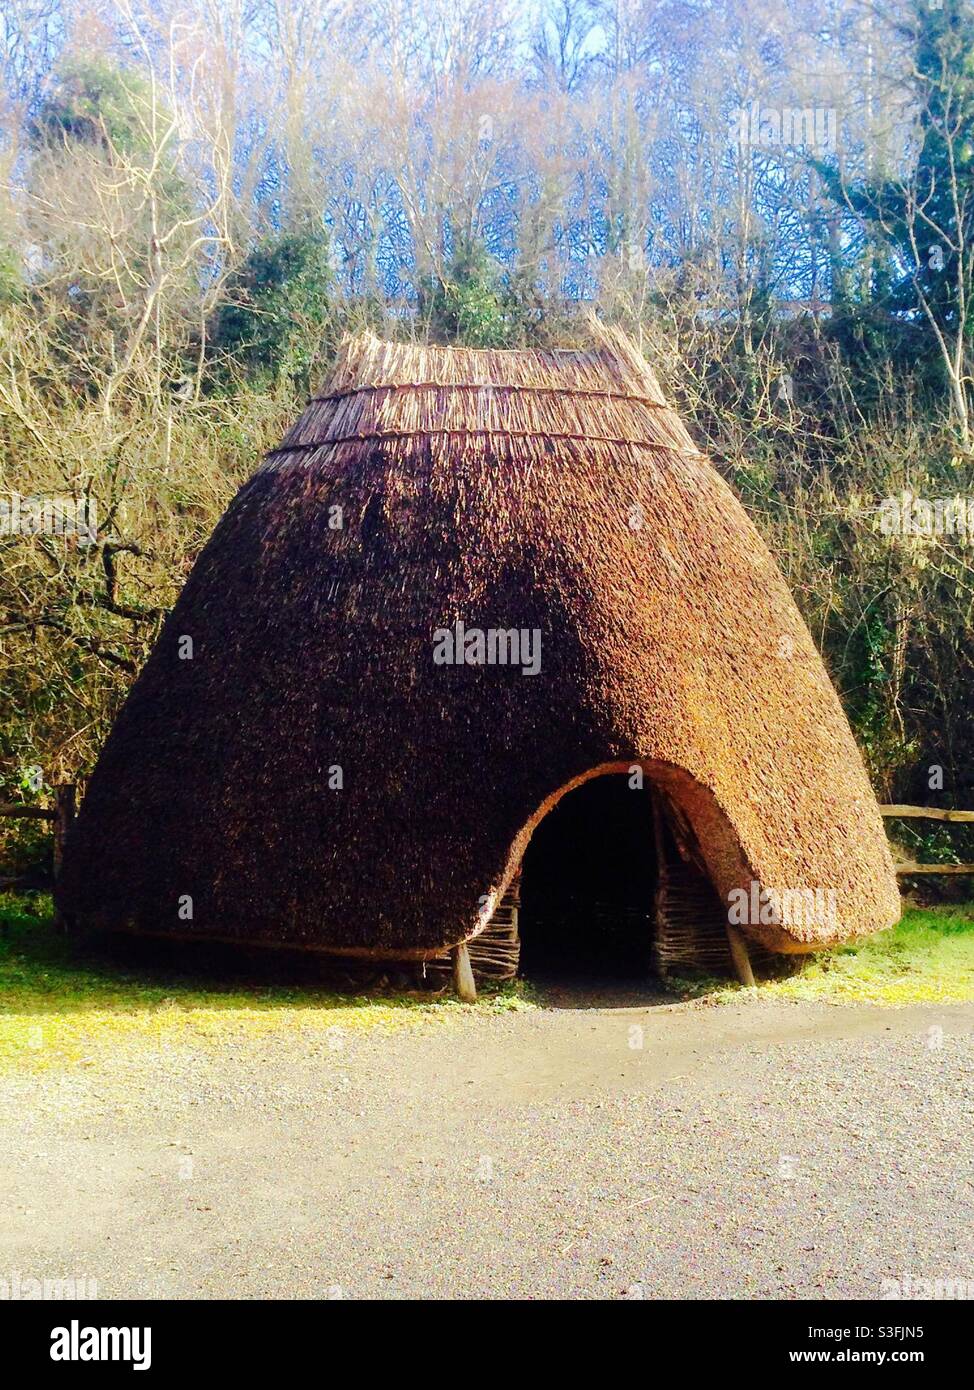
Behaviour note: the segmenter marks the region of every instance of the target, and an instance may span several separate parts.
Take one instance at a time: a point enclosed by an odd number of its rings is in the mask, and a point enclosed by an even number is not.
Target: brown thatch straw
[[[749,935],[776,949],[798,950],[891,924],[900,908],[881,819],[848,725],[805,626],[772,559],[732,492],[700,454],[636,351],[618,336],[587,352],[469,351],[381,343],[371,335],[348,342],[332,381],[234,500],[201,556],[108,741],[68,846],[61,891],[64,908],[104,925],[403,956],[428,954],[480,931],[517,866],[533,825],[568,787],[599,770],[640,762],[690,822],[720,894],[756,881],[773,888],[835,891],[836,921],[748,927]],[[541,672],[529,677],[513,666],[433,664],[433,631],[460,622],[477,629],[540,629]],[[341,767],[342,789],[328,787],[333,767]],[[192,659],[180,659],[182,638],[193,640]]]

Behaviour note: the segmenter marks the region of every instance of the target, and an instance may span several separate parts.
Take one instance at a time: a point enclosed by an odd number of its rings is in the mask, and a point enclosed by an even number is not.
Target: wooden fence
[[[0,818],[41,820],[51,823],[53,832],[53,878],[49,879],[42,875],[30,874],[18,876],[0,875],[0,890],[37,889],[53,889],[60,874],[66,837],[75,814],[76,804],[76,784],[62,784],[54,787],[54,807],[33,806],[16,803],[0,804]],[[58,913],[57,924],[64,930],[65,924]]]
[[[884,818],[893,819],[923,818],[950,823],[974,823],[974,811],[933,808],[901,804],[880,805],[880,811]],[[931,864],[912,861],[895,865],[897,875],[903,877],[919,874],[974,874],[974,864]]]

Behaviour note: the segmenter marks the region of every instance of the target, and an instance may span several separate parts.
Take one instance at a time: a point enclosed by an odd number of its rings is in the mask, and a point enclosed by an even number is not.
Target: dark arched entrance
[[[520,889],[521,974],[536,981],[635,979],[651,974],[657,862],[652,795],[649,784],[634,788],[630,775],[616,772],[594,776],[566,793],[536,826],[523,856]]]

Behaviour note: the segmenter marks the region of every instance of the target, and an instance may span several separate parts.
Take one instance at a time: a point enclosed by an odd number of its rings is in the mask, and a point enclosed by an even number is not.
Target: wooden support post
[[[755,987],[756,982],[750,962],[745,940],[741,932],[734,926],[726,923],[726,929],[732,960],[737,978],[742,985],[750,988]]]
[[[653,901],[653,914],[651,926],[651,958],[657,978],[665,981],[669,974],[669,964],[665,948],[664,938],[667,932],[666,910],[669,879],[662,804],[662,791],[650,785],[650,793],[654,835],[654,850],[657,875]]]
[[[55,810],[53,860],[53,876],[56,891],[62,868],[65,841],[75,816],[75,784],[61,784],[55,788]],[[56,927],[66,933],[70,928],[71,922],[57,908],[56,913]]]
[[[477,998],[476,986],[471,965],[467,944],[464,942],[452,948],[453,982],[456,993],[463,1002],[475,1002]]]

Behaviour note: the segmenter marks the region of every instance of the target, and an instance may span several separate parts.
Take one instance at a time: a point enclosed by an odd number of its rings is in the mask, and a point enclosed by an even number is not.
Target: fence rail
[[[932,808],[903,804],[880,805],[880,811],[883,816],[889,818],[927,818],[945,822],[968,823],[974,823],[974,811]]]
[[[60,874],[66,837],[75,814],[76,798],[76,784],[59,784],[54,789],[55,803],[53,807],[28,806],[18,803],[0,803],[0,819],[32,819],[50,822],[53,828],[53,882],[33,872],[20,876],[0,876],[0,890],[50,889],[56,884]],[[57,917],[58,924],[63,930],[65,925],[58,912]]]
[[[29,806],[16,803],[0,804],[0,818],[18,818],[41,819],[52,821],[56,819],[57,811],[52,808]]]
[[[907,804],[888,804],[879,806],[882,817],[894,819],[924,818],[949,823],[974,823],[974,811],[924,807]],[[910,861],[895,865],[896,876],[905,877],[921,874],[933,874],[974,875],[974,864],[932,864]]]

